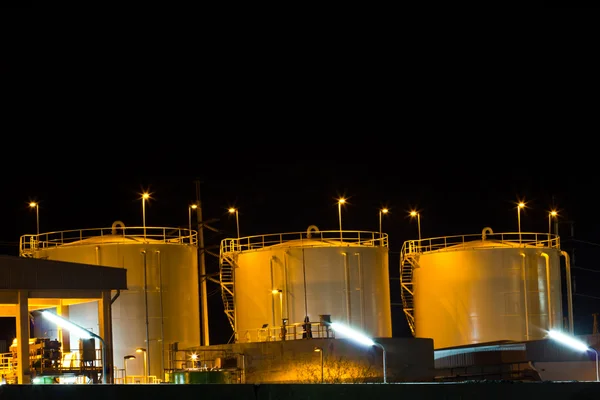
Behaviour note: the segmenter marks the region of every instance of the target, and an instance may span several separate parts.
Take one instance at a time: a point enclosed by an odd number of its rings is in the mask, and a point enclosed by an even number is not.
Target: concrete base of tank
[[[242,383],[318,383],[322,380],[326,383],[342,383],[383,382],[383,352],[378,346],[364,346],[347,339],[333,339],[319,338],[288,341],[254,342],[200,347],[189,351],[196,351],[200,357],[219,357],[218,353],[236,354]],[[435,375],[433,341],[429,339],[419,338],[383,338],[375,340],[386,349],[386,373],[388,382],[432,382]]]

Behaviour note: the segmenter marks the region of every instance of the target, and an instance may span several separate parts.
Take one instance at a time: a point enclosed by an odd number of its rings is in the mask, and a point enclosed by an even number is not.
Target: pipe
[[[546,283],[547,296],[548,322],[548,330],[552,329],[553,325],[553,321],[551,295],[551,276],[549,254],[542,252],[541,256],[545,258]]]
[[[95,248],[96,264],[96,265],[100,265],[100,250],[99,246],[96,246]]]
[[[361,329],[365,330],[365,322],[364,318],[365,314],[364,293],[364,283],[363,279],[362,260],[361,253],[356,252],[354,256],[357,256],[358,272],[360,296],[360,313],[361,311],[360,319]]]
[[[307,286],[306,275],[305,254],[305,250],[303,246],[302,251],[302,259],[303,277],[304,305],[304,309],[305,319],[308,315],[307,296]]]
[[[276,256],[272,256],[270,260],[271,283],[271,291],[275,290],[274,283],[274,271],[273,262]],[[272,306],[272,322],[271,326],[275,328],[275,297],[273,293],[271,294]]]
[[[117,289],[116,292],[115,296],[112,298],[110,303],[112,307],[113,302],[114,303],[117,300],[120,295],[120,289]]]
[[[146,338],[147,367],[145,373],[147,377],[151,375],[148,370],[150,363],[150,352],[149,329],[149,319],[148,304],[147,281],[147,258],[146,251],[142,249],[141,253],[143,256],[143,268],[144,290],[145,312]]]
[[[350,279],[349,268],[348,264],[347,253],[343,252],[341,253],[344,257],[344,278],[345,282],[346,302],[346,310],[347,324],[351,326],[351,309],[350,286]]]
[[[114,221],[111,228],[111,233],[112,235],[116,235],[117,233],[117,229],[116,229],[119,225],[122,229],[124,235],[125,230],[125,226],[123,222],[121,221]]]
[[[285,318],[289,318],[290,312],[289,314],[288,287],[288,267],[287,258],[286,256],[285,261],[283,267],[283,296],[285,296],[285,304],[286,314]],[[283,315],[282,318],[284,318]]]
[[[312,232],[318,233],[320,232],[319,228],[315,225],[310,225],[307,230],[307,238],[309,238],[309,240],[312,236]]]
[[[482,240],[485,241],[487,237],[487,234],[491,234],[490,235],[494,234],[494,233],[491,227],[485,227],[482,231]]]
[[[165,377],[162,376],[164,373],[164,366],[165,362],[164,357],[165,353],[164,342],[164,318],[163,297],[162,274],[162,267],[161,252],[158,250],[156,250],[158,267],[159,281],[159,301],[160,313],[161,327],[160,332],[161,338],[161,379]]]
[[[529,340],[529,320],[528,307],[527,284],[526,270],[525,263],[525,259],[526,255],[524,253],[520,253],[520,256],[522,256],[522,274],[523,282],[524,300],[525,322],[525,334],[526,340]]]
[[[569,254],[565,251],[561,251],[561,255],[565,257],[566,275],[567,291],[568,313],[569,332],[572,336],[574,333],[574,328],[573,309],[572,294],[571,271],[570,259]]]

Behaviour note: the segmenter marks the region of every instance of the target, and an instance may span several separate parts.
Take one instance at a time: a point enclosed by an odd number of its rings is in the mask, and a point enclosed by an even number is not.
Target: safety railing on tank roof
[[[305,247],[321,247],[329,245],[333,247],[345,246],[346,245],[373,247],[380,246],[388,248],[388,235],[385,233],[362,231],[336,231],[311,231],[288,233],[270,234],[244,237],[240,238],[228,238],[221,241],[221,253],[225,253],[238,251],[257,250],[267,247],[287,243],[293,241],[306,241],[306,243],[299,243]],[[310,243],[314,241],[319,243]]]
[[[481,242],[485,240],[486,244],[485,249],[505,247],[508,245],[513,246],[552,248],[560,249],[560,239],[558,235],[545,233],[514,232],[506,233],[493,233],[484,232],[477,234],[450,236],[406,241],[403,245],[401,253],[406,254],[429,252],[441,250],[446,250],[451,247],[457,246],[456,250],[463,250],[471,248],[481,248]]]
[[[96,243],[109,243],[114,242],[115,237],[120,237],[139,241],[141,244],[146,241],[155,243],[197,245],[197,232],[192,230],[180,228],[166,227],[132,227],[115,226],[107,228],[99,228],[61,231],[36,234],[27,234],[20,237],[20,255],[26,255],[36,250],[57,247],[70,244],[93,238],[96,239]]]

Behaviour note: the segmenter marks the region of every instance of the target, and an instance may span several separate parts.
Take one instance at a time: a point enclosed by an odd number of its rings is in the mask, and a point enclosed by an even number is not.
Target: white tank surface
[[[415,337],[433,338],[435,349],[498,341],[521,341],[543,339],[550,328],[562,328],[563,322],[559,239],[556,235],[529,233],[510,233],[494,234],[490,228],[485,228],[481,235],[456,236],[404,242],[401,258],[401,285],[404,310]]]
[[[116,367],[123,368],[124,356],[134,355],[137,359],[128,361],[128,375],[144,376],[144,353],[135,353],[138,348],[146,349],[147,363],[150,370],[149,375],[163,379],[163,370],[169,368],[167,357],[169,344],[177,342],[180,349],[200,345],[199,319],[198,267],[196,237],[196,232],[178,228],[126,227],[118,221],[111,228],[58,232],[24,236],[21,240],[21,255],[25,256],[127,269],[128,290],[121,292],[112,305],[113,339],[113,360]],[[69,306],[69,320],[98,333],[97,301],[83,304]],[[78,349],[78,338],[71,334],[71,349]]]
[[[267,235],[223,240],[221,246],[221,279],[225,309],[239,342],[301,339],[306,316],[313,325],[312,331],[313,337],[325,334],[319,328],[320,315],[328,315],[330,320],[347,324],[373,337],[391,337],[391,312],[389,283],[387,234],[369,232],[347,231],[320,231],[312,225],[307,232]],[[283,320],[286,320],[286,330],[282,332]]]

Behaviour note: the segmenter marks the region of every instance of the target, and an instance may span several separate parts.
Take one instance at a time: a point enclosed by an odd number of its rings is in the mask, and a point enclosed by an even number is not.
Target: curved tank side
[[[256,251],[245,251],[237,254],[235,278],[237,340],[241,342],[267,340],[259,335],[259,329],[266,324],[277,329],[282,325],[282,318],[288,319],[288,324],[301,324],[307,314],[311,322],[319,322],[319,315],[327,314],[331,316],[331,320],[346,323],[374,337],[391,337],[391,311],[389,285],[388,251],[386,247],[339,246],[333,247],[328,243],[327,247],[275,246]],[[301,338],[302,330],[299,326],[297,333]],[[350,296],[346,295],[348,286]],[[281,340],[277,337],[270,340]]]
[[[179,348],[194,347],[199,345],[200,337],[197,248],[193,246],[173,244],[136,242],[87,244],[81,243],[38,250],[36,257],[46,257],[52,260],[57,260],[127,269],[128,290],[122,292],[112,306],[113,336],[113,358],[115,367],[123,368],[123,357],[135,353],[136,348],[148,348],[150,375],[162,379],[162,369],[168,369],[167,361],[168,344],[175,342],[179,342]],[[98,333],[97,302],[69,306],[69,319]],[[141,251],[146,251],[147,296],[148,300],[148,321],[150,345],[146,345],[146,333],[144,283],[144,258]],[[143,375],[143,357],[139,356],[128,363],[128,375]],[[71,348],[78,349],[78,338],[71,334]]]
[[[414,269],[415,337],[434,338],[434,348],[443,348],[504,340],[518,341],[540,339],[544,337],[548,329],[562,327],[562,308],[559,249],[551,248],[526,248],[475,248],[460,250],[426,252],[418,255],[418,268]],[[548,299],[546,261],[542,253],[548,254],[550,270],[550,303]],[[522,276],[525,270],[525,282]]]

